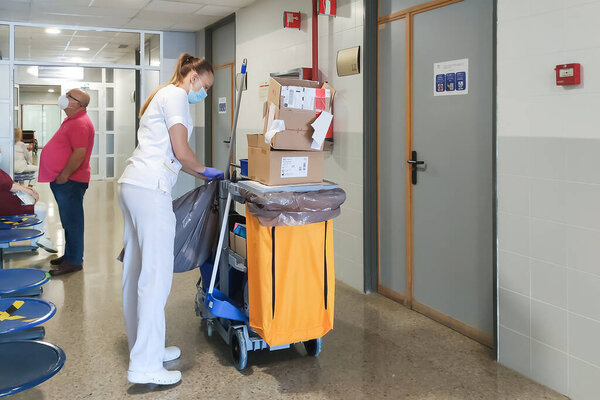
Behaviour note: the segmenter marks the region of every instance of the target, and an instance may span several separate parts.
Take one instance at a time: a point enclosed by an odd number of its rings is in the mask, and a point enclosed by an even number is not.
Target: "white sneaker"
[[[175,346],[169,346],[171,347],[166,347],[165,350],[163,358],[163,362],[167,362],[172,361],[177,359],[181,356],[181,352],[179,348]]]
[[[150,373],[146,372],[140,372],[128,371],[128,382],[136,384],[148,384],[150,383],[160,385],[172,385],[177,383],[180,381],[182,376],[180,371],[170,371],[163,368],[158,371]]]
[[[52,241],[45,237],[43,237],[37,240],[37,246],[51,253],[57,253],[58,251]]]

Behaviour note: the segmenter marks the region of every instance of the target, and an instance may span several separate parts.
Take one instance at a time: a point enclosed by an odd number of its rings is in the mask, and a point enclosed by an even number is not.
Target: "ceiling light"
[[[61,33],[61,30],[54,28],[48,28],[44,31],[46,31],[46,33],[51,34],[57,34]]]
[[[91,49],[87,47],[81,47],[76,50],[81,51],[88,51]]]
[[[50,93],[54,93],[56,91],[53,89],[48,89],[49,94]]]

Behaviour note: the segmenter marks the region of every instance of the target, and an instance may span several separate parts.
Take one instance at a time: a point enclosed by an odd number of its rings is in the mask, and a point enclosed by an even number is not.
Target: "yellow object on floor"
[[[246,208],[248,277],[248,295],[250,324],[270,346],[301,342],[322,337],[333,328],[335,287],[333,238],[332,221],[299,226],[264,227]]]

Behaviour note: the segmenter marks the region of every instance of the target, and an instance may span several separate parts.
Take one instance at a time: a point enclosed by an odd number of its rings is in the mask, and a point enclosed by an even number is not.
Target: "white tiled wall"
[[[337,278],[363,291],[363,140],[363,84],[362,75],[355,75],[341,78],[337,77],[335,59],[338,50],[363,44],[363,19],[364,9],[362,0],[337,0],[337,17],[319,16],[319,68],[322,74],[321,79],[329,82],[337,90],[334,105],[334,137],[335,143],[331,152],[326,153],[325,177],[340,184],[346,192],[348,197],[340,217],[334,220],[336,269]],[[258,86],[268,79],[269,73],[283,71],[298,67],[311,67],[311,44],[312,10],[310,1],[299,2],[292,0],[260,0],[236,13],[237,62],[248,58],[248,90],[244,94],[239,117],[237,151],[238,158],[244,158],[247,153],[245,134],[262,132],[263,124],[262,113],[264,99],[260,99]],[[283,11],[302,11],[302,29],[286,29],[282,27]]]
[[[600,0],[498,0],[498,193],[499,355],[500,362],[576,400],[600,398],[600,131],[597,120],[600,103]],[[554,65],[573,62],[582,63],[583,85],[568,88],[555,86]]]

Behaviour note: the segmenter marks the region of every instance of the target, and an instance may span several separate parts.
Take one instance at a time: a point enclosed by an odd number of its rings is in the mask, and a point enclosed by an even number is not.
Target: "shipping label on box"
[[[281,178],[302,178],[308,176],[308,157],[282,157],[281,164]]]
[[[281,90],[281,98],[280,103],[282,108],[300,109],[304,110],[319,111],[329,110],[330,106],[331,93],[331,89],[323,89],[306,87],[292,86],[283,86]]]

